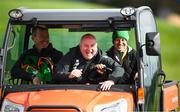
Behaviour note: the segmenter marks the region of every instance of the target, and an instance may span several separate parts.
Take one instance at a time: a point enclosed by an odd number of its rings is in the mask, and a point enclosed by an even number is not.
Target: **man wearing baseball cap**
[[[134,81],[135,75],[137,71],[137,62],[136,51],[129,46],[128,47],[129,36],[128,31],[116,31],[114,32],[113,33],[112,38],[113,46],[107,51],[107,55],[113,59],[121,65],[123,65],[121,66],[125,69],[125,73],[124,76],[122,80],[126,82],[123,83],[130,84],[134,84]]]

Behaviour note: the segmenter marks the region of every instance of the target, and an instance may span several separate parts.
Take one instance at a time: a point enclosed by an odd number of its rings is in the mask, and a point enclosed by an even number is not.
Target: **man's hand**
[[[69,77],[70,79],[75,78],[81,77],[82,73],[82,69],[78,70],[80,69],[74,69],[69,75]]]
[[[100,74],[102,75],[103,74],[106,72],[106,65],[102,64],[98,64],[94,67],[96,67],[96,71]]]
[[[110,80],[106,80],[108,81],[105,81],[99,84],[102,84],[100,88],[103,92],[104,91],[110,90],[111,86],[115,84],[114,81]]]
[[[41,83],[40,78],[39,80],[39,76],[38,78],[37,76],[33,78],[33,84],[36,85],[40,85]]]

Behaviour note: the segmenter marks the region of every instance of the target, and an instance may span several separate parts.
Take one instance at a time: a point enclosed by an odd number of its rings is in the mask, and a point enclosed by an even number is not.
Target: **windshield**
[[[91,31],[87,30],[83,30],[75,29],[75,30],[66,26],[67,28],[48,25],[44,25],[47,26],[49,33],[49,41],[52,45],[57,51],[61,51],[65,56],[70,49],[71,48],[76,46],[79,45],[80,40],[83,35],[88,33],[94,35],[96,38],[98,46],[103,52],[105,52],[110,49],[113,45],[112,34],[114,33],[111,31],[96,31],[96,29],[91,29]],[[16,78],[12,78],[11,73],[12,68],[21,57],[22,54],[28,50],[33,48],[34,44],[34,42],[32,38],[32,26],[26,25],[13,25],[12,28],[14,32],[15,36],[15,38],[12,31],[8,42],[8,47],[10,47],[9,52],[8,50],[7,56],[5,72],[5,84],[11,84],[15,85],[26,84],[30,84],[28,83],[22,83],[21,79]],[[134,28],[130,28],[128,29],[129,37],[128,46],[130,46],[134,49],[136,49],[135,36],[135,32]],[[13,47],[12,44],[12,43],[14,43]],[[50,73],[53,75],[53,72]],[[57,66],[55,65],[54,65],[55,67]],[[12,45],[12,49],[11,47]]]

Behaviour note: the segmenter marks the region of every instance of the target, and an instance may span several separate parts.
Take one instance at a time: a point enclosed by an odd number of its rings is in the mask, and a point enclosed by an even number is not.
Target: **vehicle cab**
[[[115,9],[14,9],[9,12],[9,20],[5,34],[3,44],[0,50],[0,56],[1,94],[1,111],[52,111],[85,112],[83,111],[92,112],[90,111],[99,112],[109,112],[113,111],[118,112],[123,111],[167,111],[176,110],[179,105],[178,81],[165,81],[165,74],[162,69],[160,47],[160,35],[157,29],[156,23],[151,9],[146,6],[136,8],[130,7]],[[15,79],[11,77],[10,70],[23,52],[33,47],[33,43],[31,39],[33,26],[34,27],[38,25],[44,25],[48,27],[51,42],[55,48],[61,51],[65,54],[70,50],[68,49],[77,45],[78,45],[81,36],[86,33],[92,33],[97,38],[98,47],[105,51],[109,49],[112,45],[112,31],[119,31],[128,30],[130,37],[129,45],[137,51],[138,63],[138,77],[133,85],[123,84],[117,84],[112,87],[110,91],[98,91],[99,85],[97,84],[84,85],[76,84],[78,85],[66,84],[45,84],[39,85],[25,84],[21,83],[21,79]]]

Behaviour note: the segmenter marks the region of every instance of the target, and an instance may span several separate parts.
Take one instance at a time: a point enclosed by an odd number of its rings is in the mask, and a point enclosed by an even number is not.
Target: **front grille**
[[[27,111],[36,112],[82,112],[82,111],[79,107],[75,106],[71,106],[70,104],[70,106],[66,105],[62,106],[64,105],[59,106],[55,106],[41,105],[37,105],[33,106],[29,106],[27,109]]]

